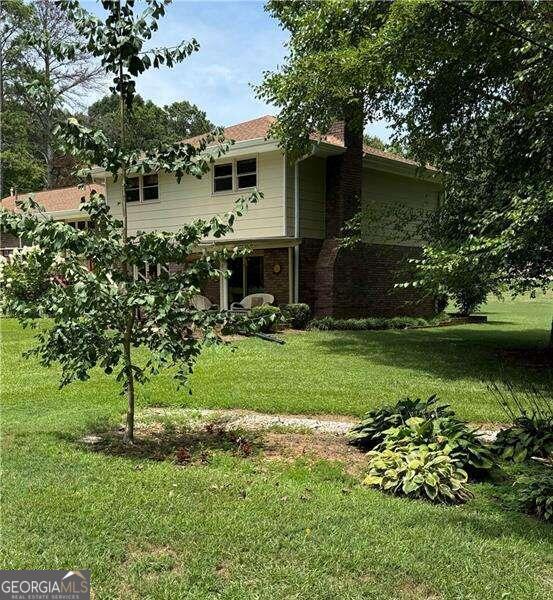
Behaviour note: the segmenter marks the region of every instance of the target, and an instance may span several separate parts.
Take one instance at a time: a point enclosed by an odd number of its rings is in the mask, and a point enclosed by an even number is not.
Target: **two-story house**
[[[314,143],[312,153],[292,163],[279,147],[277,140],[266,137],[275,117],[265,116],[226,128],[224,135],[235,142],[228,153],[217,161],[209,173],[200,180],[187,175],[179,183],[169,174],[152,174],[133,177],[127,181],[126,192],[129,232],[160,230],[175,231],[183,224],[199,217],[207,218],[231,210],[236,199],[256,188],[265,195],[259,203],[251,206],[245,216],[237,220],[233,234],[222,240],[205,240],[217,244],[245,245],[251,249],[250,255],[227,265],[232,273],[230,278],[212,282],[203,291],[213,302],[225,307],[251,293],[265,291],[275,296],[275,303],[305,302],[319,315],[351,316],[425,314],[433,311],[431,298],[419,303],[413,291],[394,289],[404,259],[417,254],[421,241],[393,235],[389,226],[368,227],[365,233],[367,243],[352,249],[341,249],[338,239],[345,220],[352,214],[345,204],[352,200],[347,196],[347,180],[336,167],[345,151],[343,132],[339,124],[323,139]],[[412,160],[370,148],[364,148],[361,205],[370,214],[393,213],[399,206],[423,215],[437,206],[440,190],[435,171],[419,168]],[[121,214],[121,181],[114,181],[109,174],[95,168],[93,178],[104,186],[107,200],[116,216]],[[155,275],[158,265],[145,265],[139,269],[141,276]]]

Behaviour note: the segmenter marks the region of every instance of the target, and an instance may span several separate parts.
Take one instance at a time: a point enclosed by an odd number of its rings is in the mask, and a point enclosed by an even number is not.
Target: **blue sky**
[[[264,70],[272,70],[282,63],[286,53],[285,43],[288,36],[263,8],[263,3],[255,0],[173,0],[160,24],[160,28],[153,40],[153,46],[173,45],[181,40],[194,37],[200,42],[200,50],[173,69],[150,70],[138,80],[138,90],[141,95],[159,104],[167,104],[177,100],[186,99],[196,104],[207,113],[209,119],[218,125],[228,125],[267,114],[277,114],[277,109],[256,99],[250,84],[260,83]],[[388,140],[389,135],[383,123],[374,123],[369,128],[369,132]],[[92,12],[101,13],[100,4],[89,0],[80,0],[83,7]]]

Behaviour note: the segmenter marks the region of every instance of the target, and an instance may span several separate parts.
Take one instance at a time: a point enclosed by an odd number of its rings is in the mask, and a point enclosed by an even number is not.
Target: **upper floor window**
[[[241,189],[253,187],[257,186],[257,181],[256,158],[251,158],[253,159],[240,160],[236,162],[237,185],[237,189]]]
[[[231,162],[215,165],[213,172],[213,189],[214,193],[251,188],[257,186],[257,161],[255,157],[242,160],[238,160]]]
[[[158,174],[149,174],[147,175],[135,176],[126,178],[125,185],[125,194],[126,202],[146,202],[152,200],[157,200],[159,197],[159,193]]]
[[[214,170],[214,192],[228,191],[233,189],[233,165],[234,164],[230,163],[215,165]]]

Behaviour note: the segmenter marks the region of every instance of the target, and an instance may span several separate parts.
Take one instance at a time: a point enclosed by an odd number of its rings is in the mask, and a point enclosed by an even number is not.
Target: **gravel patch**
[[[225,428],[230,429],[239,428],[247,430],[263,430],[279,428],[284,428],[310,430],[317,433],[344,435],[358,421],[345,417],[334,419],[323,417],[308,417],[300,415],[289,415],[269,414],[239,410],[223,409],[218,410],[210,409],[162,408],[149,408],[140,412],[140,417],[176,417],[188,421],[192,428],[195,423],[199,426],[203,426],[205,420],[213,420],[222,421]],[[499,428],[478,427],[478,433],[487,442],[494,442]]]

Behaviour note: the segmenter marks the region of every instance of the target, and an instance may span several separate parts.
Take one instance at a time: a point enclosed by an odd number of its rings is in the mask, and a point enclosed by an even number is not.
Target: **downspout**
[[[300,234],[299,221],[300,217],[299,208],[300,195],[299,182],[299,163],[309,157],[311,153],[300,158],[295,161],[294,182],[294,238],[299,239]],[[299,244],[294,247],[294,301],[295,303],[299,302]]]

